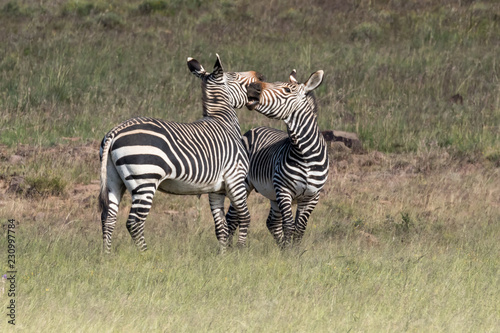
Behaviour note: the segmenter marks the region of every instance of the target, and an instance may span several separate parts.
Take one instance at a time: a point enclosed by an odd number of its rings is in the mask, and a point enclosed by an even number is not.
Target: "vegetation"
[[[391,152],[416,151],[421,143],[434,143],[451,151],[483,153],[498,146],[500,117],[499,70],[497,62],[500,45],[500,13],[496,1],[473,2],[469,1],[388,1],[293,1],[253,2],[251,6],[244,1],[69,1],[46,6],[33,1],[13,1],[0,8],[1,22],[0,99],[2,142],[10,146],[22,143],[49,145],[61,142],[61,137],[80,137],[84,140],[94,140],[124,118],[141,114],[182,121],[200,118],[198,85],[185,68],[185,58],[191,55],[210,67],[215,51],[220,54],[227,70],[259,70],[271,80],[285,80],[293,67],[304,80],[309,73],[318,69],[326,70],[326,83],[318,93],[321,108],[320,123],[322,127],[357,131],[368,148]],[[241,120],[243,130],[270,121],[243,110]],[[449,98],[457,93],[463,96],[463,104],[452,104]]]
[[[500,66],[500,4],[496,1],[283,0],[263,1],[190,0],[54,1],[13,0],[0,3],[0,221],[5,232],[7,219],[16,219],[17,279],[17,328],[34,331],[164,331],[169,332],[218,331],[286,331],[309,332],[342,331],[469,331],[478,332],[497,331],[500,326],[499,258],[500,214]],[[127,197],[121,204],[111,257],[102,257],[100,219],[96,203],[99,175],[98,145],[104,134],[120,121],[138,115],[188,122],[201,118],[201,92],[198,81],[187,71],[186,58],[192,56],[210,69],[218,52],[227,71],[259,70],[270,81],[285,81],[294,67],[302,81],[319,68],[325,71],[325,83],[317,90],[320,128],[358,132],[366,152],[356,155],[332,145],[331,178],[311,219],[302,245],[289,251],[279,251],[265,227],[269,202],[254,192],[248,199],[252,220],[248,249],[234,249],[219,257],[207,198],[157,195],[145,229],[149,250],[144,255],[137,252],[124,225],[131,200]],[[245,110],[239,110],[242,131],[263,125],[285,129],[283,124]],[[5,310],[10,299],[3,292],[0,304]],[[0,251],[6,253],[6,237],[0,238]],[[0,331],[11,328],[3,316]],[[7,271],[6,257],[0,266]]]
[[[252,222],[247,249],[231,249],[225,256],[219,256],[207,196],[201,198],[158,195],[146,225],[146,237],[149,249],[144,255],[137,251],[125,227],[130,198],[126,197],[121,207],[114,236],[112,256],[104,257],[101,252],[101,233],[96,201],[98,182],[72,187],[69,194],[28,200],[15,197],[0,203],[0,214],[17,220],[16,234],[18,277],[18,328],[48,332],[57,329],[68,331],[172,331],[181,332],[204,331],[319,331],[495,331],[500,323],[498,234],[500,179],[497,167],[455,162],[450,157],[432,161],[411,155],[382,156],[371,153],[364,155],[350,155],[333,168],[323,197],[312,216],[302,246],[288,251],[280,251],[265,227],[268,204],[260,195],[252,194],[249,200]],[[82,150],[82,162],[94,154]],[[1,306],[6,307],[9,298],[3,296]],[[2,319],[0,326],[4,332],[8,324]],[[428,171],[419,171],[432,164]]]

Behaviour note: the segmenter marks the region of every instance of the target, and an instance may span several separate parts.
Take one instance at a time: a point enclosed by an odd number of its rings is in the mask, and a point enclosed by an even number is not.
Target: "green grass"
[[[146,240],[150,249],[143,255],[137,251],[125,227],[130,200],[127,195],[121,205],[110,257],[101,255],[101,230],[96,201],[98,184],[89,184],[88,191],[81,187],[67,188],[65,195],[35,197],[29,200],[18,197],[6,197],[0,207],[1,224],[13,217],[19,222],[16,228],[17,302],[17,327],[30,331],[170,331],[181,332],[204,331],[296,331],[300,332],[353,331],[382,331],[495,332],[500,325],[499,258],[499,184],[498,170],[493,163],[477,164],[459,162],[443,153],[434,151],[407,155],[348,155],[347,169],[340,171],[333,169],[319,205],[313,213],[302,246],[281,252],[264,226],[269,203],[255,192],[250,196],[249,205],[252,220],[248,248],[233,249],[223,256],[217,255],[218,248],[207,197],[156,194],[154,205],[146,223]],[[8,322],[0,320],[0,329],[5,330]],[[83,162],[90,157],[77,150]],[[9,299],[3,296],[1,306],[5,308]],[[7,245],[3,236],[0,247]]]
[[[213,255],[213,239],[197,235],[192,237],[202,245],[191,242],[178,244],[170,237],[163,238],[172,246],[162,246],[159,239],[153,251],[142,257],[131,249],[121,251],[104,262],[97,251],[95,239],[82,240],[80,236],[67,243],[54,237],[54,246],[44,252],[44,257],[34,256],[29,262],[39,262],[25,271],[18,284],[22,286],[19,319],[20,327],[31,328],[30,323],[41,323],[44,331],[62,328],[66,330],[103,331],[227,331],[302,331],[417,331],[422,330],[445,331],[486,331],[498,328],[498,262],[491,251],[498,250],[497,246],[488,243],[487,253],[475,253],[484,248],[465,243],[451,249],[436,247],[431,254],[424,244],[393,245],[374,250],[355,251],[349,246],[327,244],[310,247],[306,253],[281,253],[271,244],[229,254],[222,258]],[[75,241],[78,249],[89,248],[88,252],[78,251],[66,252],[66,248],[75,246]],[[37,309],[50,307],[50,315]]]
[[[320,106],[319,121],[321,127],[358,132],[368,148],[387,152],[416,151],[421,142],[437,144],[454,152],[483,152],[498,146],[500,113],[498,53],[500,42],[500,6],[494,1],[475,2],[471,4],[449,1],[439,3],[411,1],[404,4],[381,1],[346,3],[341,1],[329,3],[276,1],[270,9],[263,1],[248,6],[244,2],[208,1],[125,1],[74,1],[43,5],[36,2],[12,0],[0,8],[2,21],[0,73],[0,113],[1,142],[11,146],[19,142],[46,145],[58,143],[61,137],[80,137],[84,140],[99,138],[116,123],[135,115],[146,115],[187,122],[200,118],[199,83],[186,71],[185,58],[191,55],[210,68],[217,51],[228,70],[259,70],[271,80],[286,80],[291,69],[296,68],[302,81],[318,68],[326,72],[325,82],[318,92]],[[281,124],[267,120],[254,113],[241,111],[242,131],[263,124],[282,128]],[[452,105],[448,99],[457,92],[464,97],[464,105]]]
[[[0,224],[13,217],[19,222],[16,230],[18,307],[16,328],[32,331],[288,332],[364,331],[371,332],[495,332],[500,328],[499,256],[500,69],[498,63],[500,47],[500,4],[495,1],[272,1],[177,1],[40,1],[16,0],[0,3]],[[211,69],[217,51],[226,69],[233,71],[258,70],[270,81],[286,80],[294,67],[301,82],[318,69],[325,70],[325,81],[317,91],[320,128],[358,132],[367,154],[334,153],[328,184],[310,221],[301,247],[281,253],[264,226],[269,203],[254,192],[248,201],[252,219],[248,248],[232,250],[219,257],[207,198],[157,195],[146,225],[147,254],[138,254],[124,225],[131,198],[123,200],[113,241],[113,255],[101,256],[101,228],[97,208],[99,140],[116,124],[137,114],[188,123],[201,117],[201,91],[198,80],[186,70],[186,57],[192,56]],[[242,131],[262,125],[285,129],[284,125],[243,109],[239,113]],[[15,194],[6,192],[13,177],[22,177],[25,191]],[[450,103],[451,95],[463,95],[463,104]],[[4,317],[0,322],[0,332],[10,328]],[[9,163],[13,154],[21,156],[20,163]],[[0,306],[5,309],[9,298],[0,297]],[[6,249],[5,236],[0,238],[0,249]],[[6,272],[6,258],[0,266]]]
[[[84,208],[76,199],[66,203],[64,212],[59,209],[63,199],[45,199],[34,202],[34,213],[43,212],[47,214],[33,223],[29,216],[19,216],[16,236],[18,277],[18,327],[26,330],[51,331],[56,329],[68,331],[170,331],[181,332],[204,331],[296,331],[300,332],[353,331],[441,331],[445,332],[494,331],[500,326],[498,235],[498,210],[490,208],[498,193],[498,171],[487,169],[477,174],[432,174],[429,179],[395,176],[388,180],[389,190],[368,192],[364,186],[387,187],[377,178],[366,178],[363,185],[345,185],[346,173],[333,176],[321,204],[313,215],[302,246],[285,252],[279,250],[263,225],[268,204],[259,196],[252,194],[250,205],[253,221],[248,248],[231,250],[225,256],[219,256],[206,196],[201,198],[158,195],[146,226],[146,234],[149,250],[143,255],[137,251],[124,225],[128,200],[122,207],[113,242],[113,254],[106,257],[101,255],[101,234],[98,215],[94,206]],[[459,189],[468,188],[481,199],[466,200]],[[19,202],[3,211],[7,214],[10,209],[31,212],[27,205]],[[369,231],[378,238],[376,243],[366,242],[360,230]],[[380,196],[395,204],[378,203]],[[353,198],[338,194],[348,190]],[[341,205],[352,211],[347,215]]]

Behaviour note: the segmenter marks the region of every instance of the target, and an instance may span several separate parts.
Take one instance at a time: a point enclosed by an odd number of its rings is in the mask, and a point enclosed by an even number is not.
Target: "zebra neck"
[[[230,105],[228,97],[220,93],[213,93],[205,92],[203,98],[203,116],[218,119],[228,124],[237,125],[239,131],[239,124],[236,112],[234,108]]]
[[[286,123],[287,125],[287,131],[292,149],[305,158],[310,155],[317,156],[326,146],[325,142],[319,130],[316,117],[312,112],[296,112],[290,117]]]

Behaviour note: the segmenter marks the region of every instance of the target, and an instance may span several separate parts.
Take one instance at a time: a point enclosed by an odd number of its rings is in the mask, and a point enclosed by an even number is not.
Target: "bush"
[[[26,181],[29,185],[28,189],[23,193],[28,196],[34,196],[41,195],[39,196],[55,195],[55,196],[64,194],[67,184],[65,180],[58,176],[53,177],[47,176],[38,176],[34,177],[27,177]]]
[[[113,29],[119,26],[123,25],[123,21],[122,17],[118,14],[113,12],[108,12],[101,14],[98,20],[98,21],[102,26],[106,28]]]
[[[149,14],[156,11],[162,11],[167,9],[168,5],[166,1],[160,0],[146,0],[138,6],[138,9],[140,13],[145,14]]]
[[[349,38],[353,41],[371,41],[379,38],[382,34],[382,30],[378,24],[369,22],[363,22],[354,28]]]
[[[2,13],[10,15],[19,15],[20,13],[20,9],[19,4],[15,1],[9,1],[2,9]]]
[[[62,10],[62,14],[65,15],[71,14],[76,15],[80,17],[85,17],[103,12],[105,9],[103,5],[98,5],[91,2],[82,1],[70,1],[63,6]]]

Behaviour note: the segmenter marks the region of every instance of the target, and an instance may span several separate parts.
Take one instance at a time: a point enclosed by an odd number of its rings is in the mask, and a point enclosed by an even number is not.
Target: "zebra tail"
[[[108,159],[109,151],[113,137],[112,136],[104,138],[101,147],[102,151],[101,160],[100,183],[99,206],[101,213],[101,221],[105,221],[108,215],[109,203],[108,191],[107,182],[107,163]]]

